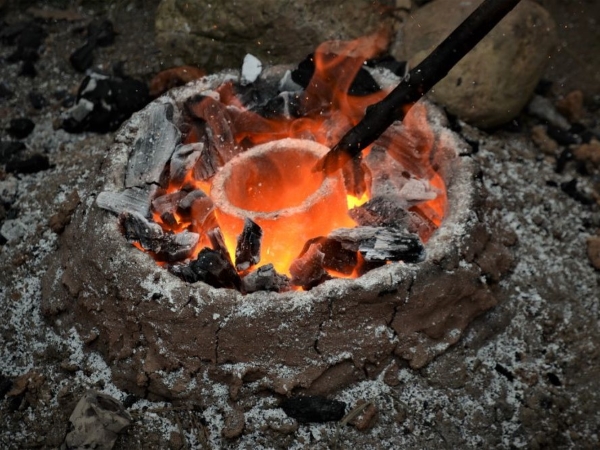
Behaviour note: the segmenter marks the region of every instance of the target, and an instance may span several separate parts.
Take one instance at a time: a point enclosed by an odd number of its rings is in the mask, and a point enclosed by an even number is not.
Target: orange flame
[[[213,134],[220,137],[219,164],[223,165],[237,153],[264,143],[287,138],[311,140],[331,148],[353,126],[361,120],[367,107],[385,97],[388,91],[382,90],[369,95],[355,96],[347,94],[365,60],[380,54],[387,44],[387,37],[381,33],[348,42],[327,42],[320,45],[314,55],[315,72],[306,89],[301,93],[301,118],[285,117],[266,118],[244,108],[231,83],[226,83],[217,88],[220,101],[207,97],[190,106],[192,113],[203,117]],[[384,145],[391,156],[416,178],[426,180],[438,193],[436,198],[413,205],[409,210],[432,226],[419,229],[420,237],[426,241],[443,220],[447,202],[444,181],[431,165],[431,151],[434,145],[434,135],[427,123],[425,107],[415,105],[404,120],[401,131],[390,129],[377,141],[377,145]],[[334,216],[326,204],[302,219],[305,223],[304,228],[295,228],[285,221],[279,226],[276,221],[261,223],[264,244],[260,264],[273,263],[279,272],[289,274],[289,267],[306,241],[318,235],[326,235],[334,228],[355,226],[354,222],[348,215],[348,210],[367,202],[371,196],[368,182],[365,191],[344,193],[346,208]],[[284,198],[277,186],[281,182],[267,177],[288,177],[289,173],[270,172],[265,169],[251,175],[265,178],[265,185],[269,186],[256,195],[245,191],[260,185],[260,180],[229,188],[241,190],[240,196],[246,199],[245,209],[268,212],[300,202],[314,190],[315,186],[310,185],[306,191],[290,189],[288,193],[291,197]],[[204,235],[209,228],[217,224],[221,227],[227,248],[233,260],[237,236],[241,231],[241,222],[229,223],[222,212],[202,210],[200,219],[175,216],[175,224],[166,224],[156,212],[153,219],[166,230],[176,232],[186,229],[203,235],[192,257],[194,258],[203,246],[210,245]],[[209,194],[213,179],[197,180],[191,170],[180,185],[171,184],[166,188],[167,193],[176,192],[184,186],[193,186]],[[289,161],[290,171],[310,179],[313,161],[300,168],[295,161]],[[184,138],[184,143],[198,142],[202,137],[202,130],[193,126]],[[330,273],[335,276],[355,277],[361,274],[358,266],[351,274]],[[314,227],[315,222],[325,222],[324,226]],[[358,255],[357,260],[362,262],[362,256]],[[368,154],[370,147],[365,150],[364,155]]]

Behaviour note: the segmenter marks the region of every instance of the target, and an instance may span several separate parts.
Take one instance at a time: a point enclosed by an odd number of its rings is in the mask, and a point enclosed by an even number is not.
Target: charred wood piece
[[[322,264],[325,269],[335,271],[347,275],[351,275],[358,263],[357,251],[349,250],[343,247],[342,242],[324,237],[319,237],[307,241],[300,255],[302,257],[309,249],[312,245],[316,244],[320,246],[320,250],[324,255]]]
[[[290,272],[292,276],[291,284],[301,287],[307,291],[327,280],[333,278],[325,271],[324,264],[325,255],[321,250],[321,244],[312,244],[304,254],[293,262],[290,267]]]
[[[260,291],[282,292],[290,290],[290,280],[287,276],[277,273],[271,263],[258,268],[257,270],[251,272],[242,279],[243,285],[246,292],[249,293]]]
[[[136,213],[144,217],[150,215],[151,198],[153,198],[158,188],[155,184],[150,186],[130,188],[120,192],[105,191],[100,193],[96,200],[97,205],[103,209],[110,211],[116,214],[120,214],[126,212]]]
[[[187,196],[187,193],[183,191],[178,191],[172,193],[163,195],[155,198],[152,202],[152,208],[160,217],[162,221],[170,226],[175,226],[177,223],[175,216],[180,201]]]
[[[195,276],[195,281],[201,281],[217,288],[229,288],[236,289],[243,292],[242,283],[239,275],[231,263],[230,259],[226,258],[220,251],[208,248],[203,248],[196,259],[190,263],[190,267]]]
[[[170,262],[182,260],[189,257],[197,244],[199,240],[199,234],[186,231],[177,234],[165,233],[159,225],[148,220],[140,214],[126,212],[119,215],[119,223],[126,239],[130,242],[138,242],[142,248],[155,254],[157,259]]]
[[[328,237],[333,240],[337,240],[342,243],[342,247],[348,250],[359,251],[367,262],[388,261],[403,261],[407,263],[416,263],[424,260],[425,256],[425,250],[418,236],[394,228],[376,227],[357,227],[355,228],[342,228],[332,231]]]
[[[301,423],[337,421],[341,420],[344,416],[346,407],[346,403],[335,400],[330,400],[321,396],[307,396],[303,397],[285,398],[280,406],[287,415]]]
[[[362,226],[370,226],[379,227],[398,226],[407,222],[407,211],[399,205],[397,201],[391,198],[382,196],[375,197],[362,205],[354,208],[349,211],[349,216]]]
[[[153,102],[146,111],[147,120],[140,121],[143,130],[138,133],[139,138],[134,142],[132,154],[128,164],[125,182],[126,187],[142,186],[148,184],[159,184],[163,169],[169,161],[180,139],[180,132],[173,122],[174,107],[171,103],[162,104]]]
[[[196,201],[203,199],[208,199],[207,195],[203,191],[199,190],[194,190],[186,194],[178,203],[177,206],[177,213],[185,220],[191,220],[192,207]]]
[[[244,222],[244,227],[242,233],[238,236],[235,255],[236,265],[236,269],[239,271],[245,271],[260,261],[261,240],[263,233],[261,227],[247,217]]]
[[[185,145],[181,145],[176,148],[171,158],[169,168],[170,174],[169,174],[171,182],[179,185],[183,184],[185,177],[195,166],[201,157],[204,146],[205,145],[201,142],[194,143]]]

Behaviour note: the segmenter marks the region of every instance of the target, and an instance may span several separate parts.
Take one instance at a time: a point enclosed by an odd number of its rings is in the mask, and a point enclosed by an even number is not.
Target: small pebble
[[[577,122],[582,119],[585,113],[584,106],[584,101],[583,94],[581,90],[576,90],[571,92],[557,102],[556,106],[558,111],[562,114],[571,122]]]
[[[593,236],[588,238],[587,243],[587,252],[590,262],[595,269],[600,270],[600,236]]]
[[[531,136],[533,141],[544,154],[551,156],[557,156],[557,154],[559,147],[558,143],[556,141],[549,137],[544,126],[538,125],[540,126],[534,126],[531,130]]]

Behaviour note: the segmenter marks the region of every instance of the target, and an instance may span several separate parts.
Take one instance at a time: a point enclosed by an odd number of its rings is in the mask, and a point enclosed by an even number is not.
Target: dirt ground
[[[400,363],[391,366],[379,377],[349,387],[334,396],[352,409],[362,402],[372,402],[376,411],[373,424],[364,430],[335,423],[303,425],[287,417],[278,406],[279,399],[269,394],[242,405],[234,405],[224,388],[216,384],[209,396],[219,399],[205,409],[193,404],[159,403],[133,397],[112,384],[109,368],[98,354],[84,352],[82,340],[73,329],[60,333],[46,325],[40,311],[41,277],[58,244],[48,222],[75,189],[84,198],[114,135],[89,133],[71,134],[54,127],[84,76],[71,68],[68,57],[84,41],[82,27],[93,18],[110,18],[119,34],[113,45],[96,50],[94,65],[110,73],[115,62],[123,61],[125,73],[146,82],[161,69],[161,56],[153,41],[153,14],[157,2],[118,2],[98,7],[77,7],[81,19],[42,22],[48,36],[36,66],[36,78],[18,76],[20,65],[5,61],[15,47],[0,45],[0,83],[13,94],[0,94],[0,142],[11,140],[6,131],[12,118],[29,117],[35,124],[35,130],[23,140],[26,152],[47,155],[51,167],[32,174],[5,173],[0,166],[0,225],[11,222],[10,239],[0,246],[0,448],[60,448],[69,429],[69,417],[79,399],[88,388],[104,392],[123,402],[133,419],[130,427],[117,438],[115,449],[148,448],[415,448],[599,448],[600,408],[600,277],[587,256],[587,238],[599,234],[598,171],[569,160],[561,174],[555,170],[558,157],[543,153],[530,138],[535,119],[523,114],[517,125],[485,133],[458,121],[455,128],[479,150],[472,156],[480,166],[480,176],[487,191],[485,219],[513,231],[519,240],[515,248],[516,267],[503,282],[499,306],[475,320],[459,343],[418,372]],[[542,0],[560,25],[561,45],[546,74],[554,86],[548,95],[553,101],[577,88],[584,92],[585,114],[581,121],[590,133],[600,136],[600,62],[598,58],[600,5],[593,1]],[[0,11],[0,19],[10,24],[31,18],[22,6],[11,6]],[[48,103],[40,109],[33,108],[28,97],[31,91],[42,93]],[[235,411],[243,411],[243,430],[235,433]],[[562,187],[575,179],[577,195]]]

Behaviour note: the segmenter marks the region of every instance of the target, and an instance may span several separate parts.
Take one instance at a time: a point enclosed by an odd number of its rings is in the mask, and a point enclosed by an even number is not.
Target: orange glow
[[[330,149],[352,127],[361,120],[368,106],[383,99],[390,90],[382,90],[372,94],[357,96],[347,94],[351,85],[366,59],[377,56],[387,46],[387,37],[380,33],[347,42],[327,42],[320,45],[314,55],[315,72],[300,98],[300,117],[277,116],[267,118],[246,109],[236,93],[236,87],[229,81],[216,89],[220,100],[206,96],[187,106],[191,114],[201,118],[213,136],[218,136],[217,151],[219,171],[217,175],[204,180],[197,179],[192,169],[179,184],[172,183],[164,190],[169,194],[183,190],[199,189],[211,197],[194,205],[190,217],[174,213],[167,224],[156,211],[152,217],[165,231],[180,232],[186,229],[200,234],[201,238],[191,258],[195,258],[202,248],[211,245],[205,234],[217,225],[221,230],[227,250],[234,261],[237,236],[242,232],[244,218],[249,217],[263,229],[260,265],[272,263],[279,273],[289,274],[289,266],[299,255],[306,242],[313,238],[326,235],[336,228],[357,226],[348,214],[348,210],[362,205],[370,199],[371,190],[368,184],[365,192],[359,190],[360,197],[346,194],[341,172],[331,179],[312,172],[315,158],[300,151],[255,158],[243,156],[264,144],[291,138],[305,142],[313,141]],[[434,134],[427,122],[425,107],[417,103],[406,116],[400,132],[386,132],[377,142],[415,178],[427,181],[438,194],[435,198],[413,205],[410,210],[435,228],[440,226],[446,212],[447,201],[444,181],[434,169],[430,160],[434,142]],[[202,128],[191,126],[181,141],[185,144],[198,142],[204,138]],[[364,260],[359,253],[356,266],[350,275],[329,271],[333,277],[359,277]],[[334,185],[333,191],[324,196],[320,190],[327,182]],[[429,229],[418,233],[425,242],[433,232]],[[219,188],[215,187],[222,171],[229,171]],[[310,204],[309,200],[317,192],[321,192],[319,201]],[[367,156],[371,146],[362,153]],[[226,163],[236,157],[231,166]]]

